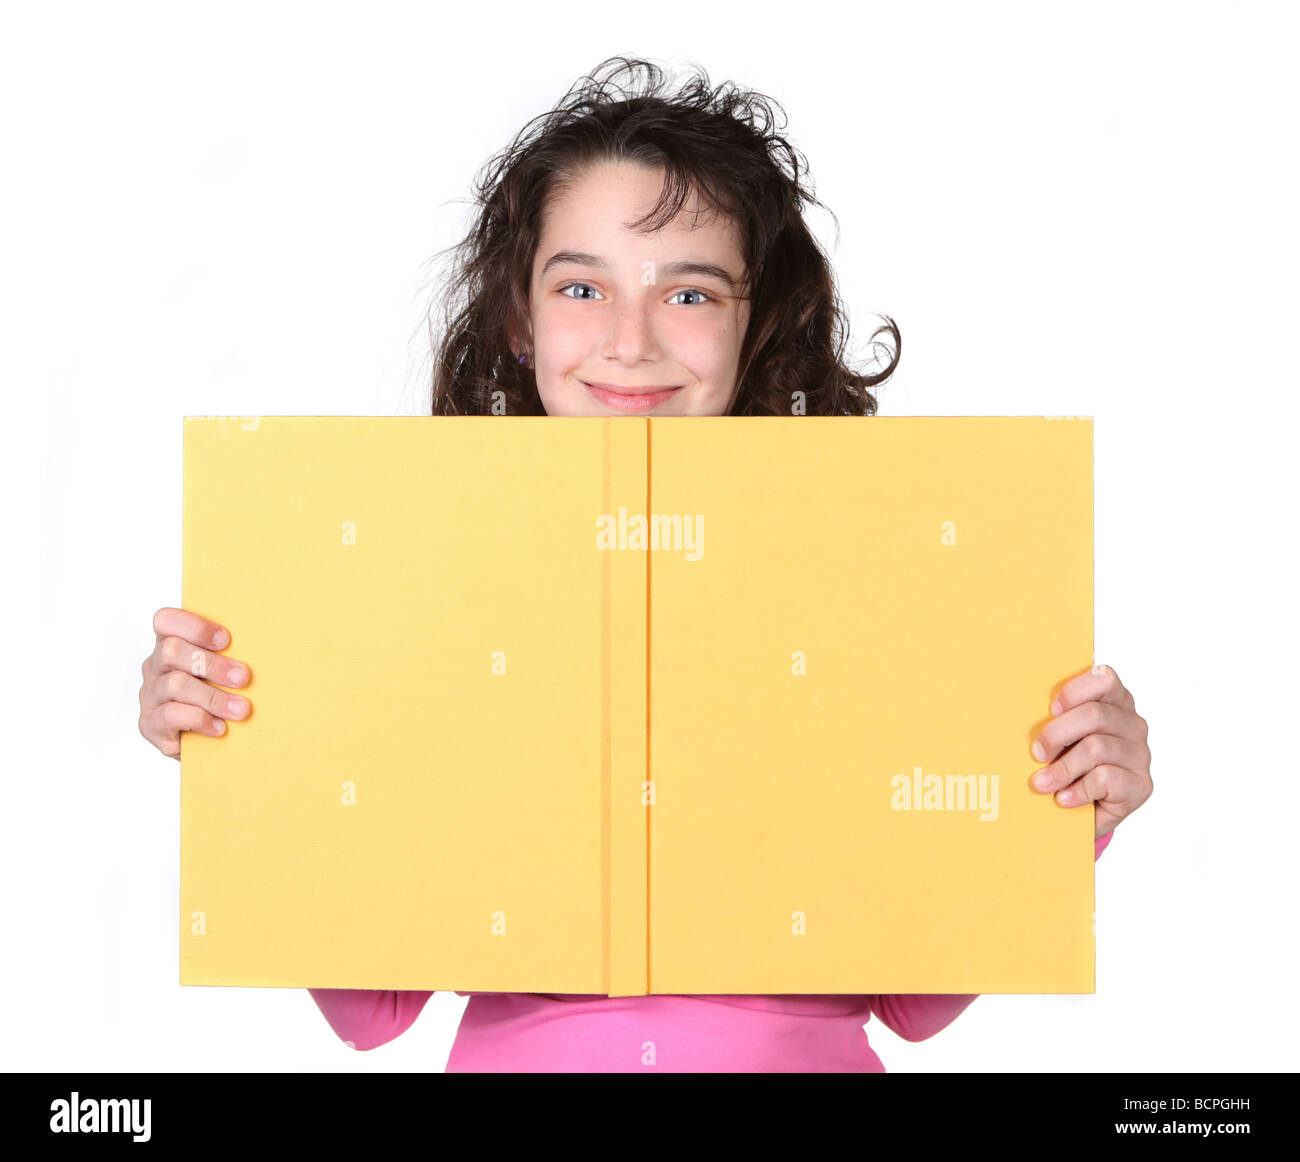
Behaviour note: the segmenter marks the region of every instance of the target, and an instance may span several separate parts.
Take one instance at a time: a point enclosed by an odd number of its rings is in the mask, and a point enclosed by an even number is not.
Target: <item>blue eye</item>
[[[699,296],[705,301],[712,301],[712,297],[694,288],[688,288],[688,289],[678,292],[672,297],[676,298],[678,295],[689,294]],[[692,304],[684,304],[687,305],[694,305]]]
[[[568,297],[575,298],[575,296],[567,295],[568,291],[575,288],[585,288],[593,292],[593,296],[598,296],[598,292],[589,284],[578,282],[570,283],[558,288],[558,293],[564,294]],[[589,296],[579,296],[578,301],[589,300]]]
[[[557,288],[557,292],[578,301],[594,301],[603,297],[589,284],[581,282],[572,282]],[[680,305],[697,305],[698,301],[713,302],[713,296],[694,288],[687,288],[674,294],[671,299],[676,299],[682,295],[692,295],[697,296],[697,303],[688,303]],[[580,288],[592,293],[588,294],[573,296],[567,292]]]

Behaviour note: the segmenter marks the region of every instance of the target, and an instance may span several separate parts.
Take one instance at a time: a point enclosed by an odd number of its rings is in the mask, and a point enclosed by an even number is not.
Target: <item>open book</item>
[[[230,628],[229,654],[250,664],[252,715],[219,738],[182,734],[181,984],[602,994],[1084,993],[1094,991],[1093,809],[1066,809],[1028,787],[1038,764],[1029,751],[1063,682],[1093,665],[1092,420],[1086,417],[187,417],[185,424],[183,606]]]

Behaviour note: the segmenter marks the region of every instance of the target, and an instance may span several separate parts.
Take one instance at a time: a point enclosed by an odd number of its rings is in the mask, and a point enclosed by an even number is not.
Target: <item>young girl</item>
[[[797,391],[807,414],[869,416],[877,412],[871,388],[887,379],[897,362],[901,336],[891,320],[871,337],[889,362],[874,374],[855,374],[842,362],[848,331],[828,264],[802,219],[805,204],[820,204],[804,187],[802,157],[776,132],[771,101],[726,85],[712,91],[704,74],[665,94],[661,71],[646,62],[614,58],[601,65],[487,165],[477,184],[477,220],[459,248],[444,300],[443,335],[434,370],[431,413],[577,416],[792,415]],[[971,995],[597,996],[470,993],[447,1071],[884,1071],[861,1028],[873,1015],[907,1041],[927,1039],[950,1023],[976,998]],[[1146,726],[1112,670],[1097,667],[1065,684],[1033,752],[1046,765],[1033,784],[1066,806],[1095,805],[1098,857],[1116,825],[1151,794]],[[249,669],[233,659],[211,652],[204,681],[188,672],[193,648],[220,651],[231,642],[227,631],[187,611],[165,607],[155,615],[156,647],[143,668],[140,729],[161,751],[178,758],[180,730],[222,735],[226,721],[247,717],[247,701],[220,690],[244,685]],[[315,989],[310,993],[340,1038],[357,1050],[371,1049],[398,1036],[416,1019],[431,992]],[[644,76],[642,92],[625,91],[618,82]]]

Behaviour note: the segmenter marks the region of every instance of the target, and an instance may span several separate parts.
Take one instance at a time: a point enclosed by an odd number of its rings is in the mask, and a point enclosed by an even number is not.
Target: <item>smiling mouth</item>
[[[597,400],[609,407],[621,410],[646,410],[657,406],[680,390],[683,385],[630,388],[607,384],[596,384],[580,381]]]

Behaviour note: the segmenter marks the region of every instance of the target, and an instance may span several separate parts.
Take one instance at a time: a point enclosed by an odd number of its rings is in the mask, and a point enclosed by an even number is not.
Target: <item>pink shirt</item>
[[[446,1068],[450,1072],[885,1072],[862,1027],[873,1015],[907,1041],[921,1041],[944,1029],[977,998],[974,994],[623,996],[497,993],[457,993],[469,998]],[[309,989],[311,995],[338,1036],[357,1050],[368,1050],[396,1038],[416,1020],[432,991]],[[1114,831],[1095,841],[1095,860],[1109,843]]]

